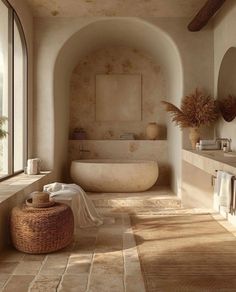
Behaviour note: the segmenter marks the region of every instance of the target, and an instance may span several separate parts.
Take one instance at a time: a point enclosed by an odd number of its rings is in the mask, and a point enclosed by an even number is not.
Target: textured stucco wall
[[[119,139],[120,135],[124,133],[134,133],[137,139],[145,139],[145,130],[148,122],[156,122],[162,126],[159,138],[166,139],[166,114],[160,101],[166,97],[164,76],[159,65],[154,62],[148,55],[135,49],[124,47],[116,47],[103,48],[93,52],[81,59],[73,71],[70,86],[70,133],[73,133],[74,128],[85,128],[88,139]],[[96,111],[98,108],[98,104],[96,104],[96,74],[122,74],[124,77],[127,74],[141,74],[141,84],[142,104],[140,110],[140,120],[122,121],[116,121],[113,116],[109,121],[96,121]],[[110,112],[113,106],[116,102],[112,94],[109,97],[109,102],[102,105]],[[124,99],[121,109],[129,106]],[[133,84],[131,82],[126,85],[132,88]],[[104,91],[106,88],[100,88]]]

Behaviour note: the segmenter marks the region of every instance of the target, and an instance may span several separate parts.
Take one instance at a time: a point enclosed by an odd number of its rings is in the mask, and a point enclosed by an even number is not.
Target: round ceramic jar
[[[158,136],[160,131],[159,132],[159,127],[157,123],[155,122],[151,122],[147,125],[146,130],[146,138],[150,140],[153,140],[157,139]]]

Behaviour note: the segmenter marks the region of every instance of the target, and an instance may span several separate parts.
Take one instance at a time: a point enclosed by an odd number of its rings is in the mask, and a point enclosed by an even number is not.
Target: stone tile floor
[[[73,291],[112,291],[116,292],[129,291],[145,291],[142,277],[135,243],[130,224],[129,216],[126,214],[117,214],[113,216],[106,216],[104,225],[97,228],[77,229],[74,241],[68,248],[58,252],[46,255],[30,255],[24,254],[13,249],[6,250],[0,254],[0,285],[1,291],[14,291],[21,292],[30,291],[34,292],[39,291],[49,292],[56,291],[66,292]]]
[[[73,243],[65,249],[57,252],[46,255],[27,255],[10,248],[0,253],[0,291],[15,292],[37,291],[50,292],[56,291],[63,292],[77,291],[102,292],[141,292],[145,291],[138,255],[137,249],[132,230],[128,213],[156,214],[208,212],[208,210],[196,210],[181,209],[180,201],[168,190],[160,189],[155,189],[154,191],[133,195],[106,194],[96,195],[90,194],[92,199],[104,217],[104,224],[98,228],[78,229],[76,230]],[[231,228],[226,222],[225,228]],[[236,231],[234,227],[230,232]]]

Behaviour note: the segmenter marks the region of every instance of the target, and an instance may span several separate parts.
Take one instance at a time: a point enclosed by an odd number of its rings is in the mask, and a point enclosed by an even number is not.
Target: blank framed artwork
[[[140,121],[142,118],[142,79],[141,74],[97,74],[96,77],[96,121]]]

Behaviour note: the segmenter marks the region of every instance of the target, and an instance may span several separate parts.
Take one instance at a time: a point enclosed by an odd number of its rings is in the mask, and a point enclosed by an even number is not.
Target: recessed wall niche
[[[156,122],[164,127],[161,135],[161,139],[166,139],[166,114],[160,102],[166,95],[165,80],[160,65],[156,62],[147,54],[136,49],[126,47],[114,46],[110,46],[95,51],[81,59],[73,71],[70,86],[70,133],[72,134],[74,128],[84,128],[87,134],[87,138],[92,140],[115,139],[119,139],[121,134],[125,132],[134,133],[137,139],[145,139],[145,131],[146,127],[149,122]],[[124,118],[106,119],[97,117],[96,108],[96,76],[103,75],[111,76],[113,75],[130,76],[135,75],[142,79],[140,90],[141,100],[138,97],[135,112],[139,112],[139,116],[128,120],[121,120]],[[106,102],[108,108],[113,112],[117,107],[113,101],[108,99]],[[119,111],[124,111],[127,106],[127,101],[118,103],[120,107]],[[126,92],[132,92],[133,80],[127,84]],[[103,115],[103,109],[101,109],[100,117]]]

